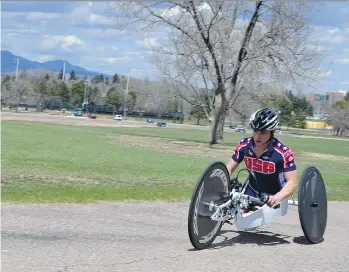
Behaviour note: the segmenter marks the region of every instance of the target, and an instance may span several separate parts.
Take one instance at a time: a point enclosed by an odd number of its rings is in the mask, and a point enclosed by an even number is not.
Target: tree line
[[[43,70],[22,71],[17,82],[14,76],[8,74],[3,76],[1,81],[2,85],[2,97],[1,101],[2,105],[8,105],[17,106],[23,104],[35,106],[41,106],[42,111],[46,101],[62,101],[55,106],[55,109],[61,105],[67,108],[73,108],[82,107],[85,93],[88,93],[88,102],[89,106],[103,105],[112,106],[117,111],[125,108],[129,111],[142,111],[151,112],[160,115],[169,112],[187,111],[187,108],[184,102],[173,94],[170,89],[166,87],[164,82],[151,82],[146,78],[143,80],[131,78],[129,82],[129,87],[126,100],[126,88],[127,80],[125,76],[115,73],[110,80],[102,74],[95,76],[89,80],[83,76],[77,76],[74,71],[71,71],[70,76],[62,82],[62,71],[59,73]]]
[[[124,109],[125,99],[126,78],[115,73],[110,82],[102,75],[97,75],[89,82],[83,77],[78,77],[72,72],[66,83],[60,80],[62,74],[49,71],[39,71],[23,72],[16,82],[14,76],[6,75],[2,77],[2,105],[12,105],[29,104],[38,106],[48,100],[61,100],[66,107],[82,107],[85,92],[88,92],[88,103],[93,106],[100,105],[107,105],[113,107],[115,111]],[[128,111],[146,111],[159,115],[170,112],[185,112],[186,119],[195,118],[198,125],[202,119],[211,122],[210,117],[209,95],[204,88],[200,90],[199,100],[194,97],[187,96],[188,103],[177,94],[176,90],[182,87],[179,85],[175,86],[167,81],[151,82],[147,79],[143,80],[134,79],[130,80],[130,89],[128,93],[126,107]],[[272,86],[266,85],[262,95],[254,92],[244,94],[239,97],[236,104],[228,110],[226,118],[232,123],[246,124],[250,115],[258,107],[274,107],[279,113],[281,126],[301,128],[306,128],[306,117],[313,115],[313,107],[302,93],[295,94],[292,90],[287,90],[277,93],[273,90],[269,93],[265,90],[270,90]],[[334,127],[334,134],[340,136],[349,131],[349,92],[346,93],[345,99],[336,103],[329,111],[329,117],[326,122]]]

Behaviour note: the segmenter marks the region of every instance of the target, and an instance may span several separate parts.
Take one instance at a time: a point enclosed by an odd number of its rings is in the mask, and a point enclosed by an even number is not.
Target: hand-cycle
[[[242,169],[238,172],[237,176],[230,179],[226,166],[223,162],[215,161],[204,170],[196,184],[192,196],[189,208],[188,219],[188,232],[191,243],[196,249],[200,250],[209,247],[216,238],[224,223],[235,224],[238,231],[251,231],[270,223],[287,214],[288,205],[298,206],[298,213],[301,227],[306,239],[312,244],[323,242],[327,221],[327,199],[326,188],[322,177],[318,169],[314,166],[308,166],[303,170],[298,187],[298,200],[286,198],[279,202],[277,206],[273,208],[266,205],[269,195],[258,191],[257,198],[244,194],[246,186],[251,181],[247,178],[243,183],[239,181],[239,173],[243,170],[248,171],[253,176],[255,174],[248,169]],[[234,223],[230,223],[233,219]]]

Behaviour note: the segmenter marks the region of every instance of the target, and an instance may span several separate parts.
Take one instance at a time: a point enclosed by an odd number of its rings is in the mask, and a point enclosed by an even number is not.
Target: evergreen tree
[[[62,80],[63,78],[63,70],[62,68],[58,76],[58,80]]]
[[[118,74],[115,73],[113,76],[112,81],[112,83],[120,83],[120,79],[118,75]]]
[[[73,69],[70,74],[69,82],[71,80],[76,80],[77,79],[76,76],[75,72]]]

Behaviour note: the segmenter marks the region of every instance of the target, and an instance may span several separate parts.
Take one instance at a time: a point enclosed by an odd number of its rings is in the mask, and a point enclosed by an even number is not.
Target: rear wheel
[[[191,243],[197,249],[202,249],[206,248],[214,241],[222,226],[222,222],[210,220],[210,218],[216,210],[213,206],[222,204],[227,200],[223,199],[229,194],[229,175],[226,166],[221,162],[215,162],[208,167],[202,174],[195,187],[190,204],[188,218],[188,232]]]

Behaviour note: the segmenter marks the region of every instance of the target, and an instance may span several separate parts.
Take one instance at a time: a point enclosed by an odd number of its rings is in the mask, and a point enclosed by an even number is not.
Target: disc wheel
[[[223,204],[226,200],[227,195],[229,195],[229,175],[226,166],[221,162],[214,162],[203,172],[196,184],[191,200],[188,216],[188,232],[191,243],[196,249],[205,249],[214,241],[222,226],[222,222],[210,220],[210,218],[216,210],[214,206]]]
[[[308,241],[313,244],[320,243],[325,239],[323,237],[325,232],[327,221],[327,195],[325,185],[319,170],[315,167],[312,166],[307,168],[303,172],[300,180],[298,196],[298,207],[299,217],[302,229],[305,236]]]

